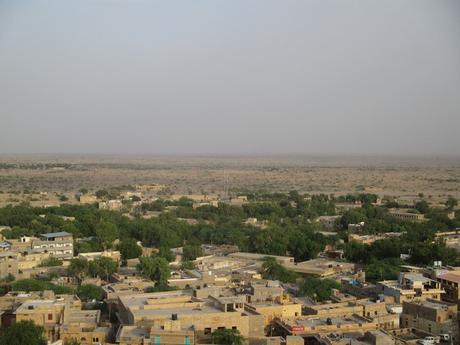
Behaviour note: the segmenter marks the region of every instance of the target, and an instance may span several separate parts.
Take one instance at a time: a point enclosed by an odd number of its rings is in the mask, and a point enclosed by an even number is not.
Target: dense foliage
[[[151,257],[140,257],[140,262],[137,267],[137,269],[141,275],[155,282],[155,288],[166,290],[168,285],[168,280],[170,276],[170,271],[169,264],[167,260],[159,256],[153,256]]]
[[[38,291],[51,290],[58,294],[68,294],[73,292],[71,289],[63,286],[59,286],[45,280],[31,279],[22,279],[13,282],[11,286],[12,290],[17,291],[24,291],[28,292],[33,291]]]
[[[312,276],[307,276],[300,285],[299,291],[301,295],[308,296],[317,301],[324,301],[329,299],[332,291],[332,289],[340,289],[340,284],[334,280],[326,279],[320,279],[316,277]]]
[[[151,203],[143,203],[133,211],[138,216],[130,219],[119,212],[98,209],[92,205],[63,205],[59,207],[33,208],[26,204],[0,208],[0,224],[11,226],[12,230],[4,230],[3,234],[8,238],[17,238],[22,235],[37,235],[44,232],[65,231],[72,233],[78,240],[76,246],[76,252],[96,251],[112,247],[114,239],[120,239],[119,247],[123,261],[141,256],[140,248],[135,244],[139,240],[144,246],[159,248],[158,256],[172,262],[171,248],[184,247],[184,259],[188,262],[202,254],[199,243],[221,244],[236,244],[240,250],[275,255],[292,255],[297,262],[314,258],[328,245],[344,248],[346,258],[361,265],[369,271],[368,276],[377,279],[381,277],[394,277],[395,270],[401,263],[401,254],[406,254],[410,264],[425,265],[440,260],[445,264],[460,265],[459,257],[453,249],[447,247],[444,242],[435,238],[435,232],[460,227],[460,214],[451,220],[447,215],[458,203],[452,196],[445,203],[445,208],[431,208],[423,198],[413,205],[413,212],[423,213],[428,221],[419,223],[405,222],[392,217],[387,209],[407,206],[391,200],[380,206],[375,204],[378,196],[364,193],[335,197],[331,195],[301,195],[297,192],[283,193],[247,193],[249,201],[241,207],[221,203],[218,207],[204,206],[193,208],[193,202],[186,198],[174,201],[160,199]],[[364,222],[362,234],[401,233],[399,237],[380,240],[370,245],[348,243],[348,224]],[[352,208],[342,214],[336,224],[337,236],[327,236],[320,232],[325,229],[316,220],[319,215],[336,215],[336,203],[362,203],[362,208]],[[78,268],[75,263],[68,268],[74,276],[81,280],[86,274],[103,276],[108,271],[94,270],[88,273],[89,268]],[[142,214],[148,211],[162,211],[171,206],[175,207],[153,218],[145,219]],[[250,225],[245,222],[251,216],[264,223],[264,227]],[[76,220],[66,220],[61,216],[73,216]],[[195,219],[190,224],[183,219]],[[104,196],[109,195],[101,191]],[[345,240],[344,245],[339,242]]]
[[[89,284],[82,284],[78,289],[77,294],[80,299],[85,302],[90,302],[94,300],[97,301],[101,301],[102,299],[103,293],[103,289],[100,287],[95,285]]]
[[[9,327],[8,326],[0,336],[0,345],[46,345],[47,341],[44,335],[44,328],[40,326],[35,325],[33,321],[20,321],[15,323]]]
[[[91,261],[81,258],[75,258],[70,260],[70,264],[67,269],[68,276],[74,277],[79,284],[87,276],[98,277],[107,281],[109,276],[114,273],[117,269],[117,263],[111,259],[106,257],[99,257]]]
[[[213,332],[211,336],[213,344],[230,345],[242,345],[246,342],[244,342],[244,338],[240,333],[238,330],[230,329],[218,329]]]

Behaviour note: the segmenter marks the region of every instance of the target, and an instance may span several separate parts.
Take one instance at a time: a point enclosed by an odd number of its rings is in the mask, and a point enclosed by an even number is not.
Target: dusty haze
[[[460,143],[460,6],[458,1],[407,0],[319,1],[139,1],[133,0],[57,1],[0,1],[0,153],[34,153],[247,154],[284,153],[295,154],[387,154],[458,155]]]

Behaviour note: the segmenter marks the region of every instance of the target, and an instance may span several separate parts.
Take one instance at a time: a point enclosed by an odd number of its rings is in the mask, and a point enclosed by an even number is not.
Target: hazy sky
[[[277,0],[226,0],[143,1],[139,0],[60,0],[34,1],[0,0],[0,153],[114,153],[191,154],[196,153],[255,154],[259,153],[350,154],[460,154],[460,2],[437,0]]]

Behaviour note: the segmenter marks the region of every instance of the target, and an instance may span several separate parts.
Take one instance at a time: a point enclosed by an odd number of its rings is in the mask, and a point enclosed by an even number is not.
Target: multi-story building
[[[57,341],[59,338],[59,333],[56,326],[61,322],[66,302],[65,300],[57,299],[46,299],[42,300],[28,300],[16,309],[16,322],[24,320],[31,320],[37,325],[44,327],[46,337],[51,341]]]
[[[388,314],[385,303],[383,302],[374,302],[370,300],[366,299],[337,303],[330,303],[314,305],[305,307],[305,314],[310,315],[314,315],[322,317],[337,317],[351,315],[359,315],[365,317],[375,317]]]
[[[4,251],[6,252],[0,252],[0,278],[3,278],[9,275],[17,276],[18,272],[18,254],[14,252],[8,252]]]
[[[217,329],[224,328],[237,330],[245,337],[263,336],[264,328],[264,316],[244,309],[245,300],[244,296],[220,297],[212,297],[200,299],[193,296],[184,290],[169,292],[136,294],[119,297],[118,308],[120,317],[123,325],[165,327],[174,313],[184,329],[194,326],[196,338],[209,338],[210,334]]]
[[[99,258],[104,257],[109,258],[118,263],[119,262],[121,261],[121,255],[119,251],[107,250],[109,251],[96,252],[80,253],[78,254],[78,258],[85,259],[89,261],[92,261]]]
[[[158,327],[154,326],[121,326],[117,334],[116,341],[121,345],[153,345],[157,344],[166,345],[195,345],[195,333],[193,327],[183,327],[180,320],[177,319],[177,315],[173,314],[170,320],[165,321],[163,326]]]
[[[423,214],[407,212],[399,210],[392,210],[388,213],[392,216],[398,219],[408,221],[417,222],[421,222],[425,220],[426,220]]]
[[[48,233],[40,235],[40,238],[32,241],[32,253],[48,253],[53,256],[63,259],[71,259],[73,256],[73,238],[72,234],[65,232],[57,232],[53,233]]]
[[[290,318],[300,317],[302,314],[302,304],[289,302],[284,303],[272,302],[258,302],[247,304],[245,307],[245,311],[254,313],[255,314],[261,314],[264,318],[264,326],[266,327],[270,325],[275,319],[292,317]]]
[[[336,274],[343,273],[353,273],[355,270],[355,264],[353,263],[334,260],[329,259],[325,258],[318,258],[296,263],[292,262],[282,264],[286,269],[303,274],[314,274],[323,277],[331,276]]]
[[[28,299],[15,310],[16,321],[28,320],[32,320],[35,324],[43,327],[47,338],[51,343],[60,340],[64,342],[71,339],[75,339],[83,345],[96,345],[105,343],[111,327],[100,323],[101,310],[82,310],[80,300],[71,295],[62,295],[56,296],[50,291],[43,295],[43,299]]]
[[[101,314],[101,310],[83,310],[67,307],[64,309],[62,322],[59,325],[59,337],[64,343],[69,340],[73,339],[79,342],[83,345],[97,345],[105,343],[109,334],[110,328],[108,325],[102,325],[100,320]]]
[[[399,315],[391,313],[379,313],[380,307],[372,308],[374,313],[377,311],[377,314],[367,316],[367,311],[365,316],[354,312],[348,308],[339,307],[343,313],[338,316],[338,310],[332,306],[330,312],[325,309],[321,311],[321,315],[306,315],[294,318],[280,318],[275,321],[277,332],[284,335],[299,335],[304,337],[308,337],[320,335],[335,334],[341,334],[355,332],[364,332],[372,330],[381,329],[393,330],[399,328]],[[358,307],[356,310],[361,313],[362,308]]]
[[[437,276],[437,281],[440,282],[441,286],[445,291],[445,293],[442,297],[442,299],[448,302],[454,303],[460,306],[460,292],[459,288],[460,282],[460,271],[453,271]]]
[[[264,261],[265,258],[269,257],[275,259],[279,264],[283,264],[294,263],[294,257],[288,256],[281,256],[265,254],[252,253],[244,252],[237,252],[233,253],[230,253],[227,257],[242,260],[259,262]]]
[[[440,300],[441,296],[444,292],[439,282],[426,277],[419,273],[407,272],[401,272],[398,280],[382,281],[378,283],[382,288],[384,296],[388,296],[393,297],[396,303],[402,303],[405,301],[411,301],[415,299],[425,300],[430,299]]]
[[[401,315],[401,322],[403,327],[419,329],[436,335],[445,334],[450,334],[454,343],[457,343],[458,335],[458,325],[457,316],[458,308],[456,304],[444,302],[436,300],[418,300],[420,301],[403,302],[403,312]]]

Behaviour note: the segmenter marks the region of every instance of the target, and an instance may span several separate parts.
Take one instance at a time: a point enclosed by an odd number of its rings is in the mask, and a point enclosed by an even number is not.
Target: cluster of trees
[[[307,296],[316,301],[323,301],[328,300],[333,289],[338,289],[341,285],[334,280],[322,279],[312,275],[299,274],[288,270],[280,264],[272,257],[266,257],[262,266],[264,279],[278,280],[285,283],[295,283],[299,285],[298,294],[302,296]]]
[[[0,336],[0,345],[45,345],[48,343],[45,337],[44,332],[44,328],[40,326],[35,325],[34,321],[20,321],[5,329],[3,333]]]
[[[315,228],[308,220],[323,213],[330,214],[334,212],[333,201],[327,196],[314,196],[308,201],[294,192],[279,200],[266,200],[261,203],[247,204],[243,208],[222,204],[217,207],[205,206],[194,209],[189,199],[176,201],[176,210],[152,219],[135,218],[131,220],[117,212],[99,209],[91,205],[61,205],[61,207],[41,208],[33,208],[25,204],[0,208],[0,224],[10,225],[13,229],[4,231],[6,238],[17,238],[22,235],[37,235],[44,232],[65,231],[72,233],[77,238],[95,237],[92,241],[79,241],[76,246],[77,252],[96,251],[111,248],[115,239],[121,239],[120,249],[124,260],[139,256],[140,252],[133,242],[141,241],[144,246],[151,246],[164,249],[164,253],[171,248],[191,244],[186,253],[190,260],[200,255],[198,243],[235,244],[243,250],[276,254],[285,254],[292,251],[298,260],[313,257],[328,240],[314,232]],[[242,223],[249,217],[256,217],[269,220],[270,228],[263,232],[256,228]],[[190,225],[178,218],[193,218],[198,220],[199,225]],[[74,216],[76,221],[66,221],[59,216]],[[291,244],[295,238],[298,243],[305,243],[305,251],[300,244],[296,246]],[[280,239],[279,243],[274,243],[273,239]],[[38,216],[45,213],[45,217]]]
[[[101,301],[103,296],[103,289],[99,286],[98,286],[91,284],[84,284],[78,287],[77,293],[78,297],[84,302]]]
[[[24,320],[17,322],[5,329],[0,335],[0,345],[44,345],[49,344],[45,336],[45,332],[44,327],[36,325],[33,321],[29,320]],[[74,339],[64,341],[64,345],[81,345],[81,343],[75,339]]]
[[[142,254],[142,248],[138,245],[136,240],[131,238],[127,238],[120,242],[120,243],[117,248],[120,252],[123,266],[124,265],[126,265],[127,260],[140,257]]]
[[[407,255],[409,263],[417,265],[427,265],[439,260],[446,264],[456,266],[460,264],[460,258],[454,249],[446,246],[445,242],[441,239],[436,239],[435,232],[460,227],[460,220],[458,216],[453,219],[447,217],[448,208],[444,209],[432,209],[423,201],[419,201],[415,205],[419,212],[424,213],[428,221],[419,223],[415,222],[406,222],[396,219],[389,214],[386,207],[380,207],[367,204],[359,209],[355,209],[345,212],[336,225],[343,234],[343,238],[347,237],[346,226],[350,223],[364,222],[363,234],[376,234],[388,232],[401,233],[398,237],[379,240],[369,245],[352,242],[347,243],[343,246],[345,250],[345,257],[349,260],[362,265],[366,272],[368,279],[372,281],[384,279],[396,279],[402,263],[401,254]]]
[[[42,267],[52,267],[61,266],[63,265],[63,261],[55,257],[50,257],[50,258],[43,260],[41,264]]]
[[[340,247],[340,239],[348,239],[347,225],[351,223],[365,222],[363,233],[376,234],[386,232],[405,233],[397,239],[380,241],[370,246],[360,246],[350,243],[343,245],[347,258],[366,266],[377,280],[380,272],[394,272],[388,268],[397,265],[401,254],[409,254],[411,264],[427,264],[435,260],[441,260],[447,264],[458,264],[458,256],[441,241],[435,241],[434,235],[436,231],[460,227],[460,218],[448,219],[447,212],[455,207],[457,201],[453,198],[447,199],[445,209],[432,209],[423,199],[414,206],[414,211],[424,213],[428,221],[423,223],[413,223],[397,220],[389,214],[388,208],[396,206],[390,203],[383,206],[374,205],[378,196],[364,193],[337,197],[324,194],[309,196],[291,193],[252,193],[248,195],[250,202],[239,208],[222,203],[218,207],[204,206],[194,209],[192,200],[185,198],[175,201],[160,200],[139,206],[139,215],[146,210],[163,210],[170,205],[176,207],[156,218],[148,219],[141,217],[130,219],[115,211],[101,210],[91,205],[64,205],[47,208],[33,208],[26,204],[0,208],[0,224],[13,227],[2,232],[8,238],[17,238],[22,235],[37,235],[44,232],[65,231],[72,233],[77,238],[89,238],[93,240],[77,241],[76,252],[97,251],[112,248],[115,239],[120,239],[117,249],[121,252],[123,262],[142,255],[141,248],[136,244],[139,240],[144,246],[159,248],[158,256],[169,262],[174,259],[169,249],[176,247],[184,247],[185,267],[193,267],[189,262],[202,254],[199,243],[225,244],[235,244],[243,251],[277,255],[292,255],[297,262],[313,258],[328,244]],[[335,202],[353,202],[360,201],[363,207],[347,211],[337,220],[336,229],[339,236],[327,237],[318,232],[320,225],[314,221],[319,215],[335,215]],[[249,217],[255,217],[268,223],[265,230],[243,223]],[[198,221],[197,225],[191,225],[180,218],[192,218]],[[76,221],[66,221],[60,216],[74,216]]]
[[[62,286],[56,285],[47,280],[43,279],[22,279],[14,281],[11,285],[11,289],[14,291],[24,291],[28,292],[33,291],[39,291],[50,290],[57,294],[66,294],[73,293],[72,289]]]
[[[282,266],[277,262],[275,258],[271,257],[265,257],[262,267],[262,274],[264,279],[274,280],[278,280],[282,282],[291,283],[295,283],[298,277],[296,273],[288,270]]]
[[[310,275],[305,277],[299,286],[299,292],[301,295],[308,296],[314,300],[322,302],[330,299],[332,289],[340,289],[340,284],[334,280],[328,279],[320,279],[317,277]]]
[[[75,278],[79,285],[86,276],[97,277],[104,279],[108,281],[110,275],[116,272],[117,268],[117,263],[113,260],[109,258],[105,257],[100,257],[90,261],[85,259],[75,258],[70,261],[70,265],[67,269],[68,275]]]
[[[241,345],[245,344],[245,342],[244,338],[240,333],[238,330],[230,329],[216,329],[211,335],[212,342],[213,344],[232,345]]]
[[[139,273],[146,278],[151,280],[155,282],[155,286],[159,292],[160,291],[168,290],[168,280],[170,277],[170,270],[168,261],[164,258],[159,256],[152,256],[148,257],[140,257],[139,259],[140,261],[137,267]]]

